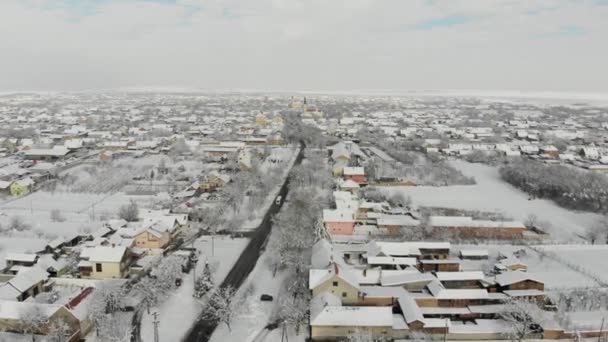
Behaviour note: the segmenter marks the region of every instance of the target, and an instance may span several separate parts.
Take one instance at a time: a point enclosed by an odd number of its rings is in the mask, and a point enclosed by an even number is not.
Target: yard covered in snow
[[[577,212],[560,207],[551,201],[539,199],[528,200],[527,194],[502,181],[496,167],[456,160],[449,163],[466,175],[474,177],[478,184],[472,185],[460,185],[436,187],[432,186],[397,187],[381,188],[390,193],[400,192],[411,197],[414,204],[421,206],[428,206],[458,208],[463,209],[502,212],[504,215],[523,222],[531,214],[535,214],[540,222],[547,222],[551,225],[546,230],[553,239],[563,241],[580,240],[579,234],[583,234],[585,229],[601,217],[597,214]]]
[[[570,267],[579,269],[583,272],[598,278],[601,282],[608,283],[608,269],[606,262],[608,259],[608,245],[547,245],[543,246],[536,246],[541,250],[550,254],[555,258],[570,265]]]
[[[489,256],[489,260],[463,260],[461,266],[464,271],[473,271],[482,269],[493,266],[499,253],[512,257],[515,251],[524,250],[519,259],[528,266],[528,272],[536,277],[545,284],[547,290],[557,289],[561,290],[564,289],[586,287],[595,287],[600,285],[594,279],[565,265],[561,262],[547,256],[544,256],[525,246],[504,244],[494,245],[452,245],[452,254],[457,255],[460,250],[465,249],[481,249],[488,250]]]

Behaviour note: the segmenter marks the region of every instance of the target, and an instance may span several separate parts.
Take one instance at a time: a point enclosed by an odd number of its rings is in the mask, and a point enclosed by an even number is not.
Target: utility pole
[[[602,320],[600,329],[598,338],[598,342],[601,342],[602,338],[603,329],[605,318],[604,316],[602,319]]]
[[[288,334],[286,328],[286,323],[284,322],[282,322],[282,331],[281,342],[288,342]]]
[[[158,319],[158,313],[156,312],[153,313],[154,319],[153,323],[154,327],[154,342],[159,342],[159,333],[158,329],[160,321]]]

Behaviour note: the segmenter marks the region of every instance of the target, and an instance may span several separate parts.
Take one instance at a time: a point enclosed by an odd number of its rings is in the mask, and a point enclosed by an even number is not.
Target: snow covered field
[[[608,245],[551,245],[547,246],[538,246],[541,250],[552,253],[557,258],[575,267],[579,268],[584,272],[598,278],[601,282],[608,283],[608,269],[606,266],[606,260],[608,260]]]
[[[389,193],[400,192],[410,196],[416,205],[427,206],[435,206],[487,211],[498,211],[516,220],[524,221],[529,214],[535,214],[539,220],[548,222],[552,225],[548,230],[553,239],[562,241],[581,240],[576,234],[582,234],[585,228],[593,224],[601,216],[593,213],[577,212],[559,207],[551,201],[540,199],[528,200],[528,195],[501,180],[497,168],[485,165],[469,163],[465,161],[457,160],[450,163],[467,176],[474,176],[478,184],[472,185],[434,187],[430,186],[404,187],[395,187],[386,189]]]
[[[487,245],[452,245],[452,253],[456,256],[461,249],[483,249],[489,251],[490,260],[467,260],[462,262],[462,266],[463,270],[468,271],[483,269],[483,265],[489,263],[494,264],[499,252],[505,254],[512,255],[512,253],[519,250],[523,250],[525,254],[519,259],[528,266],[528,272],[538,278],[545,283],[546,290],[550,290],[587,287],[595,287],[600,285],[595,280],[585,274],[572,269],[560,262],[546,256],[543,256],[531,249],[523,246],[499,244],[501,245]],[[608,249],[604,250],[608,253]]]
[[[197,318],[202,309],[201,305],[193,296],[194,287],[193,276],[192,272],[184,276],[183,283],[160,307],[151,308],[150,313],[159,312],[159,335],[161,341],[178,341],[182,339]],[[228,236],[220,235],[214,237],[214,252],[212,256],[211,236],[205,236],[195,241],[194,245],[201,253],[196,268],[196,274],[201,275],[207,259],[212,271],[212,277],[215,285],[220,284],[228,273],[247,244],[249,240],[244,238],[236,238],[232,239]],[[141,337],[143,341],[154,341],[153,322],[153,317],[144,312],[141,325]]]

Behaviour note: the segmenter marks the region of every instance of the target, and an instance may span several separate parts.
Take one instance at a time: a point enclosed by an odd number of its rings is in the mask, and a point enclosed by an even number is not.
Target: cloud
[[[208,89],[343,90],[372,89],[495,89],[531,90],[583,90],[606,91],[604,62],[608,56],[608,48],[604,42],[608,32],[608,6],[598,6],[597,1],[547,0],[459,0],[437,1],[415,0],[24,0],[1,0],[0,5],[0,40],[3,44],[0,60],[0,90],[30,89],[51,90],[73,90],[135,86],[158,86],[175,85]]]
[[[415,26],[418,29],[425,30],[429,30],[437,28],[448,28],[468,23],[472,19],[466,16],[460,15],[452,15],[446,17],[434,19],[427,20],[420,23]]]

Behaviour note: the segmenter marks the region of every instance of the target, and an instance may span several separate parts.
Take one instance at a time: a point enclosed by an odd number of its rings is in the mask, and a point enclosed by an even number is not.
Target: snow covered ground
[[[578,212],[562,208],[551,201],[540,199],[528,200],[527,194],[502,181],[496,167],[456,160],[451,162],[453,166],[460,170],[467,176],[474,176],[478,184],[472,185],[433,187],[429,186],[405,187],[392,187],[385,190],[391,193],[400,192],[410,196],[416,205],[427,206],[435,206],[487,211],[498,211],[516,220],[524,221],[529,214],[535,214],[540,221],[545,221],[551,224],[549,231],[553,239],[562,241],[581,240],[576,234],[582,234],[586,228],[600,218],[598,214]]]
[[[580,268],[584,273],[593,275],[605,283],[608,283],[608,269],[606,266],[606,260],[608,260],[608,245],[551,245],[549,246],[538,246],[541,250],[552,253],[557,259],[562,260],[576,268]]]
[[[182,339],[201,312],[203,306],[192,296],[194,291],[193,272],[184,276],[183,283],[161,306],[151,308],[150,313],[159,312],[159,335],[161,341],[178,341]],[[212,245],[210,236],[201,237],[195,241],[194,246],[201,252],[196,268],[196,274],[201,275],[206,259],[211,267],[214,284],[219,285],[228,273],[248,243],[248,239],[242,238],[231,239],[229,236],[219,235],[214,237],[214,252],[212,256]],[[141,337],[143,341],[154,341],[153,322],[153,316],[144,311],[141,326]]]
[[[490,263],[494,264],[499,252],[510,256],[516,251],[523,250],[525,255],[521,256],[520,260],[528,266],[528,272],[538,278],[545,283],[546,290],[551,290],[586,287],[595,287],[600,285],[596,281],[587,275],[575,270],[552,258],[543,256],[531,249],[523,246],[503,244],[497,245],[484,245],[452,245],[452,253],[456,256],[461,249],[483,249],[489,251],[490,260],[468,260],[462,261],[462,267],[464,271],[472,271],[482,269],[484,264]]]

